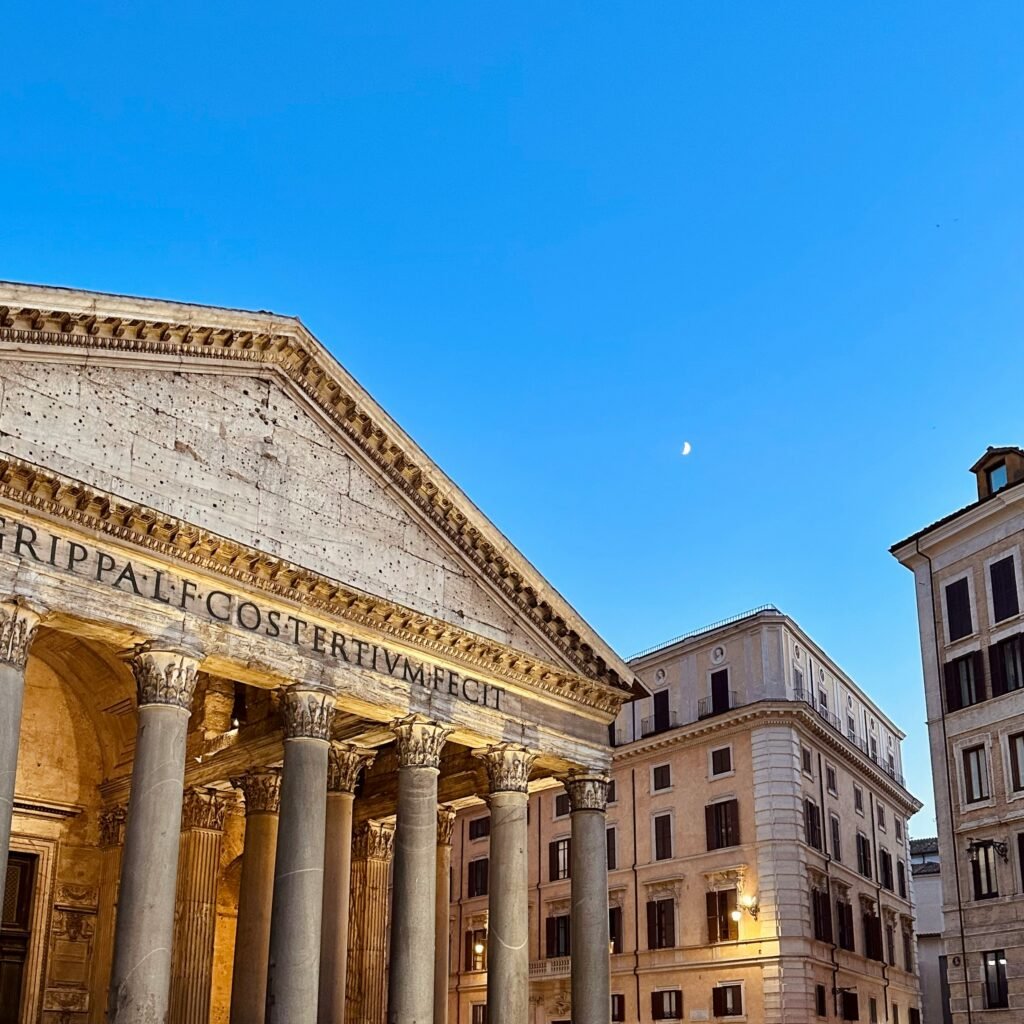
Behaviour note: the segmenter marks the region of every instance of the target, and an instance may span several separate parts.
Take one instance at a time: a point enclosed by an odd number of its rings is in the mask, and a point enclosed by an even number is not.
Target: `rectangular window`
[[[914,973],[913,950],[913,937],[911,929],[905,925],[902,930],[903,958],[904,969],[909,973]]]
[[[886,924],[885,931],[887,962],[890,966],[895,966],[896,960],[895,927],[891,924]]]
[[[897,883],[899,896],[904,899],[908,898],[907,878],[906,873],[906,867],[903,860],[897,860]]]
[[[805,774],[813,776],[813,759],[812,752],[806,747],[801,748],[802,769]]]
[[[987,767],[986,749],[984,745],[976,745],[962,751],[965,799],[968,804],[987,800],[990,794]]]
[[[710,851],[740,845],[738,800],[733,799],[712,804],[705,807],[707,849]]]
[[[481,858],[468,862],[468,883],[467,894],[469,898],[486,895],[488,891],[488,871],[489,863],[488,858]]]
[[[487,933],[485,929],[476,929],[465,932],[465,970],[470,971],[482,971],[487,969]]]
[[[990,577],[993,606],[993,621],[997,623],[1015,616],[1019,613],[1019,605],[1014,562],[1013,556],[1011,555],[991,564],[990,569]]]
[[[672,817],[668,814],[655,816],[654,821],[655,847],[655,860],[668,860],[673,857],[672,842]]]
[[[1014,792],[1024,791],[1024,732],[1008,736],[1008,744],[1011,770],[1010,775],[1011,786]]]
[[[680,990],[668,990],[651,992],[652,1010],[652,1019],[657,1020],[682,1020],[682,994]]]
[[[607,804],[613,804],[617,802],[616,785],[615,780],[611,780],[608,784],[607,797]]]
[[[848,951],[855,951],[855,940],[852,904],[844,900],[836,900],[837,940],[839,947]]]
[[[985,1009],[1008,1008],[1008,992],[1006,972],[1006,956],[1004,950],[994,950],[983,953],[984,999],[984,1005]]]
[[[562,957],[567,957],[571,955],[571,931],[570,916],[567,914],[548,917],[545,922],[546,938],[546,958],[550,959]]]
[[[880,918],[876,914],[866,911],[862,916],[864,936],[865,954],[868,958],[881,962],[885,961],[882,937],[882,926]]]
[[[841,1004],[840,1006],[842,1019],[848,1021],[859,1021],[859,1005],[857,993],[854,991],[841,991]]]
[[[648,948],[653,949],[671,948],[675,946],[675,903],[673,898],[648,901],[647,906]]]
[[[606,844],[607,864],[608,870],[614,870],[617,866],[617,855],[616,830],[613,826],[606,829]]]
[[[717,748],[711,752],[711,771],[713,776],[723,775],[732,771],[732,760],[731,756],[732,752],[730,747]]]
[[[712,990],[712,999],[713,1013],[715,1017],[743,1016],[742,988],[739,984],[719,985]]]
[[[949,639],[950,643],[974,633],[972,617],[968,579],[965,577],[945,586],[945,595],[947,615],[949,630]]]
[[[822,850],[821,818],[818,806],[811,799],[804,799],[804,817],[805,839],[808,844],[818,850]]]
[[[879,829],[884,831],[887,829],[885,809],[881,803],[877,803],[876,808],[877,822]]]
[[[653,701],[654,722],[653,724],[655,733],[664,732],[670,728],[669,690],[662,690],[654,694]]]
[[[830,818],[831,842],[831,854],[834,860],[841,863],[842,859],[841,834],[841,824],[838,816],[832,814]]]
[[[708,943],[714,943],[738,940],[738,922],[732,918],[733,913],[736,909],[736,889],[726,889],[706,893],[706,900],[708,935]]]
[[[834,766],[826,764],[826,785],[829,793],[833,795],[838,795],[837,772]]]
[[[670,766],[666,764],[657,766],[653,768],[653,789],[656,791],[666,789],[671,786],[671,770]]]
[[[903,839],[903,828],[902,819],[898,816],[894,818],[894,826],[896,841],[902,843]]]
[[[854,795],[854,802],[855,810],[863,815],[864,809],[864,805],[863,792],[861,788],[855,785],[853,786]]]
[[[571,853],[571,839],[565,838],[549,842],[549,880],[553,881],[570,878]]]
[[[869,1020],[870,1024],[878,1024],[878,1014],[877,999],[874,997],[870,997],[869,1002]]]
[[[921,1024],[920,1009],[915,1007],[909,1009],[909,1024]]]
[[[474,1003],[471,1007],[471,1024],[487,1024],[488,1017],[487,1012],[487,1004]]]
[[[1019,634],[1007,638],[989,647],[989,658],[993,696],[998,696],[1024,688],[1024,637]]]
[[[554,813],[556,818],[569,815],[571,809],[569,797],[567,793],[556,794]]]
[[[815,987],[815,995],[816,1015],[819,1017],[826,1017],[827,1013],[826,990],[824,985],[818,984]]]
[[[625,1021],[625,998],[623,994],[613,993],[611,996],[611,1011],[610,1018],[613,1024],[618,1024]]]
[[[894,886],[892,858],[888,851],[881,849],[879,851],[879,882],[882,887],[892,891]]]
[[[999,896],[996,863],[996,851],[993,845],[976,846],[971,853],[971,867],[974,891],[974,898],[977,900],[993,898]]]
[[[831,943],[833,939],[833,933],[831,909],[828,893],[824,890],[812,886],[811,895],[812,919],[814,936],[817,940]]]
[[[490,831],[490,821],[489,816],[470,820],[468,828],[470,840],[474,840],[487,837]]]
[[[857,853],[858,871],[864,877],[869,879],[872,878],[872,866],[871,847],[869,839],[863,833],[857,832]]]
[[[899,1006],[894,1003],[892,1008],[893,1010],[893,1024],[901,1024],[900,1011]]]
[[[622,907],[609,907],[609,933],[610,949],[612,953],[621,953],[623,950],[623,916]]]
[[[979,703],[986,698],[982,655],[978,650],[947,663],[944,668],[947,710],[952,712]]]

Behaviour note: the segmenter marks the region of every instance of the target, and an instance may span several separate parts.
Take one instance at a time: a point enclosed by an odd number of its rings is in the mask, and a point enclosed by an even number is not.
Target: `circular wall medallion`
[[[665,668],[660,668],[655,671],[655,677],[656,681],[660,682],[664,680],[666,676]]]
[[[711,658],[714,664],[720,664],[725,658],[725,650],[723,646],[716,646],[711,653]]]

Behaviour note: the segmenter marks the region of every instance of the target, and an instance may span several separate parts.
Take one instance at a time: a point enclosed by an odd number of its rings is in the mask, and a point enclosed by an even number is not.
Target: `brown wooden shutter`
[[[715,820],[714,805],[706,805],[705,810],[706,836],[707,844],[707,850],[712,851],[718,848],[717,843],[717,838],[715,826]]]
[[[473,944],[472,935],[472,931],[465,932],[464,953],[464,962],[466,971],[471,971],[473,962],[472,957],[472,948]]]
[[[652,1019],[657,1020],[661,1020],[664,1012],[663,1005],[663,993],[655,991],[651,993],[651,1005]]]
[[[740,845],[741,841],[740,836],[739,807],[738,800],[734,799],[727,802],[725,807],[728,839],[731,846]]]
[[[549,881],[557,880],[558,876],[558,841],[549,842]]]
[[[723,988],[717,987],[712,990],[713,1002],[713,1013],[715,1017],[725,1016],[726,1012],[726,1007],[725,992]]]
[[[719,930],[724,932],[730,940],[737,940],[739,936],[739,923],[733,919],[732,914],[736,909],[737,903],[737,893],[735,889],[724,891],[725,903],[724,910],[720,916]]]
[[[984,665],[985,659],[980,649],[972,654],[974,677],[975,675],[975,684],[978,701],[986,700],[988,696],[988,691],[985,674]]]
[[[547,958],[551,958],[556,955],[557,937],[557,920],[553,917],[548,917],[545,922],[546,942],[546,954]]]
[[[988,648],[989,656],[990,674],[993,697],[1003,695],[1006,691],[1005,668],[999,644],[993,644]]]
[[[715,943],[719,941],[718,917],[718,893],[709,891],[706,895],[706,907],[708,934],[708,943]]]
[[[658,948],[657,941],[657,904],[653,901],[647,902],[647,941],[648,949],[654,949]]]
[[[662,921],[664,942],[665,948],[670,948],[675,947],[676,943],[675,932],[675,904],[674,900],[664,901],[664,902],[662,908]],[[664,905],[664,903],[668,903],[667,909]]]
[[[609,910],[609,938],[613,945],[613,952],[621,952],[622,948],[622,907],[611,907]]]
[[[946,693],[946,707],[949,712],[958,710],[962,707],[960,696],[960,690],[956,670],[956,666],[954,662],[947,662],[944,666]]]

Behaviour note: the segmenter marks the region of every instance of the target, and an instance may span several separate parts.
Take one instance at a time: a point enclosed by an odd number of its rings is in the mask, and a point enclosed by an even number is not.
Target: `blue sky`
[[[55,4],[6,10],[2,108],[7,144],[0,172],[0,277],[296,313],[622,654],[769,600],[791,614],[907,729],[908,781],[928,807],[911,827],[919,835],[933,826],[912,578],[886,551],[890,544],[973,497],[968,468],[987,444],[1022,442],[1024,182],[1024,4],[659,3],[288,5],[248,4]]]

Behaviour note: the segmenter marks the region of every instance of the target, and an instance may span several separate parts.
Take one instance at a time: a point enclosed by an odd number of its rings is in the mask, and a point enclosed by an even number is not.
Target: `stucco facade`
[[[622,1021],[739,1019],[767,1024],[841,1019],[912,1022],[919,1008],[906,820],[920,805],[903,786],[899,728],[786,616],[769,607],[648,652],[630,662],[653,695],[625,708],[614,725],[613,793],[608,812],[608,904],[613,936],[610,988]],[[559,844],[570,836],[564,800],[555,789],[530,796],[530,892],[531,1024],[547,1024],[569,1018],[568,972],[572,957],[558,920],[571,915],[570,880],[560,877]],[[459,811],[453,848],[451,1024],[480,1024],[488,946],[486,897],[474,896],[489,849],[486,808],[477,803]],[[864,914],[869,910],[879,921],[882,945],[876,960],[866,955]],[[837,901],[851,907],[853,950],[840,949]],[[867,864],[858,864],[857,834],[863,836]],[[814,899],[828,908],[815,930]],[[893,867],[881,876],[883,858]]]

